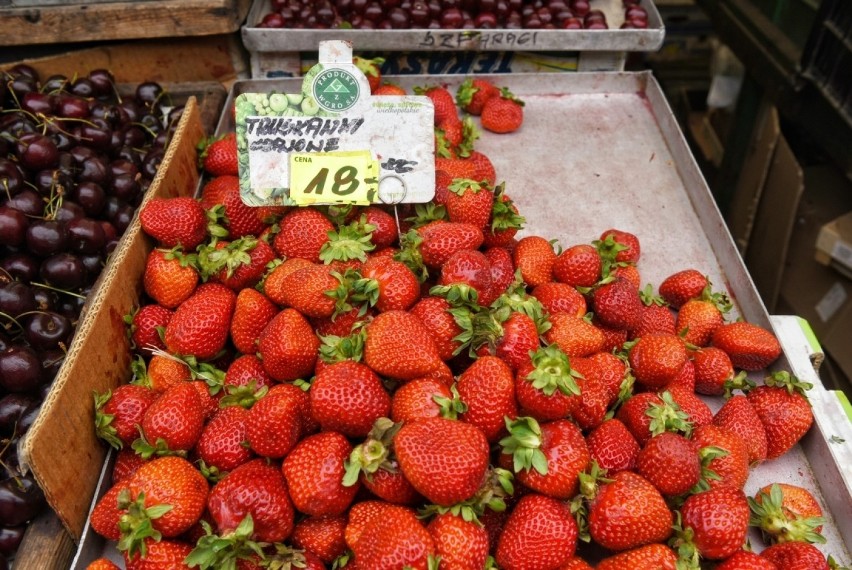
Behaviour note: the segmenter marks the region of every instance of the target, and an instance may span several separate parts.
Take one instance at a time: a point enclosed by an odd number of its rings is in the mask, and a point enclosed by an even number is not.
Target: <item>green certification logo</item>
[[[359,85],[354,75],[345,70],[339,69],[330,69],[321,72],[317,75],[313,85],[313,94],[315,99],[321,107],[329,111],[339,112],[348,109],[354,105],[359,95]]]

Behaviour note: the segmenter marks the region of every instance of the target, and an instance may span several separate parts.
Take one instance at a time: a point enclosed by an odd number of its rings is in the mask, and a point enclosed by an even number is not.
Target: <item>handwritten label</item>
[[[493,49],[534,48],[538,42],[538,32],[524,31],[491,31],[487,32],[463,30],[455,32],[433,32],[431,30],[422,35],[417,47],[436,49]]]
[[[290,198],[299,205],[341,203],[348,203],[360,205],[367,205],[376,201],[378,190],[379,165],[372,157],[370,151],[354,151],[350,152],[290,154]]]

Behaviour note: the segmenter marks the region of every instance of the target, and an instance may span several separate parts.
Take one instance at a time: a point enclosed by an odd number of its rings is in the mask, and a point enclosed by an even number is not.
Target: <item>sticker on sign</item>
[[[351,44],[346,41],[320,42],[319,61],[304,77],[301,93],[245,93],[236,97],[236,129],[239,155],[241,196],[244,202],[252,206],[343,203],[418,203],[430,201],[434,194],[434,110],[431,100],[424,96],[372,97],[366,77],[352,62]],[[315,154],[316,160],[301,160]]]

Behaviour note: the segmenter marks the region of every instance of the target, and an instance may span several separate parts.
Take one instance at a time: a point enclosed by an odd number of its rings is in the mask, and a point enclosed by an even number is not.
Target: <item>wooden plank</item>
[[[4,8],[0,13],[0,24],[5,32],[0,37],[0,45],[23,45],[140,38],[211,35],[234,32],[238,30],[250,7],[250,0],[151,0],[144,2],[118,2],[53,6]]]
[[[46,511],[29,525],[15,558],[14,565],[15,570],[64,570],[68,568],[75,552],[76,547],[74,542],[56,515],[51,511]]]

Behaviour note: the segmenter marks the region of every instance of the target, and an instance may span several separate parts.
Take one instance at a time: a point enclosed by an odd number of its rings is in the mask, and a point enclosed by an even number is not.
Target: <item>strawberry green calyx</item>
[[[143,559],[147,554],[146,539],[161,540],[162,536],[160,532],[153,528],[152,521],[161,517],[173,509],[173,505],[156,505],[145,508],[145,492],[140,492],[135,500],[132,499],[129,489],[124,489],[119,494],[117,500],[119,509],[128,511],[120,517],[118,525],[121,536],[118,543],[118,549],[126,553],[131,558],[138,554]]]
[[[299,570],[307,567],[308,562],[304,551],[287,545],[282,543],[274,543],[269,547],[273,548],[272,552],[266,553],[261,564],[262,567],[277,570]],[[338,568],[343,567],[347,562],[343,562]]]
[[[494,188],[495,198],[492,205],[491,220],[491,230],[492,234],[498,231],[504,231],[514,229],[518,230],[523,229],[526,219],[519,214],[512,200],[505,195],[505,183],[503,181]]]
[[[331,271],[331,275],[339,282],[336,288],[325,291],[325,295],[335,300],[335,309],[331,317],[333,321],[340,315],[348,312],[353,308],[350,301],[354,301],[353,296],[355,292],[354,287],[357,282],[362,279],[360,273],[354,269],[347,269],[342,273],[335,271]],[[359,310],[359,316],[366,314],[368,306],[364,303]]]
[[[508,288],[506,292],[496,299],[491,306],[492,311],[499,322],[504,322],[516,311],[526,314],[535,322],[539,335],[545,334],[552,326],[546,315],[543,307],[540,301],[534,297],[526,293],[526,288],[520,280],[520,275],[518,271],[516,282]]]
[[[683,529],[682,518],[680,511],[675,511],[675,522],[673,526],[674,534],[669,541],[669,545],[676,551],[678,558],[676,565],[676,570],[701,570],[701,559],[698,548],[694,540],[694,533],[693,529],[689,527]]]
[[[415,215],[405,219],[410,222],[413,228],[419,228],[428,224],[434,221],[448,221],[449,219],[445,206],[436,204],[432,202],[415,205]]]
[[[500,95],[502,98],[510,100],[521,106],[525,106],[525,102],[519,98],[514,94],[506,87],[502,87],[500,90]]]
[[[455,194],[462,195],[468,191],[476,193],[482,190],[491,191],[491,189],[487,182],[478,182],[472,179],[460,178],[455,178],[448,187],[449,190]]]
[[[218,204],[206,211],[207,223],[207,230],[210,236],[214,238],[211,243],[215,244],[219,239],[228,237],[229,233],[225,226],[229,223],[223,204]]]
[[[348,459],[344,464],[345,472],[342,482],[344,486],[351,487],[357,483],[362,472],[368,479],[381,468],[392,473],[397,471],[396,462],[391,457],[391,451],[393,438],[402,426],[402,423],[395,423],[388,418],[378,418],[365,441],[353,449]]]
[[[435,153],[436,157],[445,158],[449,159],[454,157],[454,151],[453,146],[447,139],[445,130],[436,127],[434,130],[435,146]]]
[[[616,256],[620,252],[627,249],[627,246],[617,242],[611,234],[603,240],[595,240],[591,243],[598,251],[602,261],[601,274],[602,279],[599,284],[605,283],[607,279],[611,280],[611,274],[614,269],[620,265],[616,260]]]
[[[267,279],[276,268],[284,262],[280,258],[276,258],[269,262],[265,267],[264,273],[259,282],[255,285],[255,289],[260,292],[265,294],[265,284]]]
[[[609,410],[605,416],[606,420],[615,417],[617,411],[634,393],[635,378],[628,367],[619,387],[619,391],[615,402],[610,406]]]
[[[358,56],[353,56],[353,62],[359,70],[367,76],[378,76],[379,74],[381,65],[385,62],[385,59],[381,57],[377,57],[369,59]]]
[[[365,341],[365,334],[363,328],[360,328],[348,336],[343,337],[332,335],[320,336],[321,345],[319,349],[320,358],[325,362],[329,364],[349,360],[360,362],[363,356],[364,345]]]
[[[400,251],[394,255],[394,259],[403,263],[416,275],[421,283],[426,281],[429,276],[428,270],[425,265],[420,250],[420,246],[423,241],[422,236],[415,230],[411,230],[401,236],[400,241]]]
[[[580,395],[580,390],[574,378],[582,376],[570,367],[569,358],[555,344],[550,346],[538,349],[532,356],[532,362],[534,369],[524,379],[531,381],[533,387],[551,397],[557,390],[565,395]]]
[[[200,472],[210,484],[215,484],[224,478],[229,473],[225,471],[221,471],[218,467],[208,464],[202,460],[198,460],[198,468]]]
[[[756,498],[747,497],[752,514],[750,520],[750,525],[759,528],[770,541],[777,543],[796,541],[825,544],[827,539],[816,530],[826,523],[824,517],[799,517],[783,506],[783,493],[780,485],[772,484],[769,492],[761,491]]]
[[[828,555],[827,562],[830,570],[850,570],[850,568],[839,563],[830,555]]]
[[[183,356],[169,353],[160,349],[157,349],[151,352],[154,355],[184,363],[188,367],[192,379],[202,381],[207,384],[210,395],[214,396],[222,390],[224,385],[225,372],[207,362],[199,362],[195,356],[191,355]],[[134,383],[151,387],[146,373],[139,382],[134,379]],[[138,370],[134,369],[134,374],[138,374],[144,372],[144,362],[135,365]]]
[[[219,535],[215,534],[207,521],[202,520],[201,524],[205,533],[197,542],[196,546],[189,554],[184,561],[189,567],[197,567],[203,570],[213,569],[236,570],[239,560],[265,560],[266,556],[263,549],[270,545],[252,540],[253,531],[253,519],[248,513],[238,526],[233,531]]]
[[[730,312],[733,308],[733,304],[729,297],[723,292],[714,292],[712,288],[712,284],[708,276],[706,276],[707,284],[701,293],[699,300],[706,301],[711,303],[723,314]]]
[[[430,295],[444,298],[452,307],[456,308],[464,306],[469,307],[478,307],[478,292],[472,287],[464,283],[455,283],[451,285],[437,285],[431,288],[429,292]]]
[[[746,393],[757,385],[748,378],[746,371],[741,371],[731,378],[725,381],[723,397],[727,400],[733,395],[733,390],[738,389]]]
[[[468,114],[462,121],[462,140],[457,149],[457,155],[462,158],[469,158],[474,149],[474,143],[481,135],[472,118]]]
[[[249,410],[257,401],[267,394],[268,390],[268,386],[262,386],[258,389],[256,380],[251,380],[245,385],[236,386],[232,385],[225,386],[226,395],[219,400],[219,409],[231,406],[239,406]]]
[[[480,89],[480,88],[473,85],[473,79],[467,78],[458,86],[456,94],[456,102],[458,106],[463,108],[470,104],[474,96]]]
[[[764,383],[768,386],[773,387],[781,387],[786,389],[789,394],[799,393],[805,397],[807,391],[813,388],[813,384],[800,380],[796,377],[787,371],[782,370],[771,374],[764,379]]]
[[[468,407],[461,399],[456,386],[454,384],[450,389],[452,397],[448,398],[443,396],[433,395],[432,399],[440,408],[440,415],[445,418],[454,420],[458,418],[459,414],[467,413]]]
[[[644,413],[652,419],[649,427],[653,436],[667,431],[680,433],[688,437],[691,435],[693,426],[688,420],[688,416],[674,400],[670,392],[665,391],[660,394],[663,404],[655,403],[650,404]]]
[[[337,231],[328,231],[329,240],[321,248],[319,256],[322,261],[327,264],[337,261],[349,261],[353,260],[366,261],[366,253],[375,249],[375,245],[371,243],[372,232],[376,228],[368,223],[361,227],[354,225],[343,226]]]
[[[150,459],[153,457],[173,456],[186,457],[188,452],[184,450],[171,450],[166,442],[163,438],[159,438],[152,444],[145,439],[141,434],[141,427],[140,430],[140,437],[135,440],[130,446],[138,455],[144,459]]]
[[[505,469],[490,467],[485,476],[482,484],[474,496],[467,500],[450,506],[444,506],[432,504],[424,507],[418,511],[418,517],[425,518],[437,514],[443,514],[448,513],[461,518],[467,522],[473,522],[482,527],[482,524],[479,517],[484,514],[487,509],[497,512],[503,512],[507,509],[506,498],[514,494],[514,474]]]
[[[542,442],[541,427],[533,417],[520,417],[514,420],[506,417],[505,421],[507,429],[510,435],[500,440],[499,444],[503,448],[501,453],[513,456],[513,469],[517,473],[523,470],[528,471],[534,468],[540,475],[546,475],[548,471],[547,458],[541,450]]]
[[[645,306],[650,306],[654,305],[661,306],[666,306],[669,304],[659,295],[654,293],[653,286],[652,284],[648,283],[644,288],[639,291],[640,298]]]
[[[251,263],[250,253],[257,245],[257,238],[250,236],[245,236],[229,243],[223,247],[217,247],[213,244],[202,245],[198,249],[198,259],[197,264],[201,277],[205,281],[214,275],[224,270],[228,278],[232,277],[235,271],[240,267]]]
[[[100,395],[97,391],[93,391],[96,414],[95,415],[95,423],[96,435],[102,439],[115,449],[123,449],[123,443],[118,436],[115,428],[111,425],[115,416],[112,414],[107,414],[103,412],[103,408],[113,395],[110,389]]]

